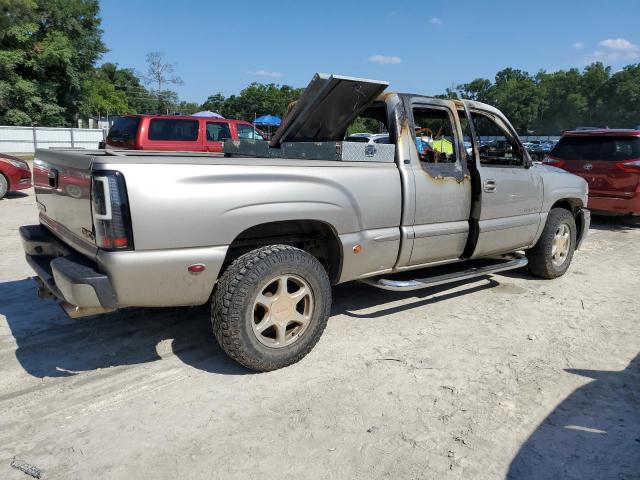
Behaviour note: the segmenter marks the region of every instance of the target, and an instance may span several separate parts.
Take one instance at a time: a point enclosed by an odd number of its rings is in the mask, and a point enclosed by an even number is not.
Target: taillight
[[[129,206],[124,177],[119,171],[96,171],[92,179],[92,199],[95,236],[98,247],[108,250],[128,250],[133,249],[133,241]]]
[[[640,173],[640,160],[634,160],[636,161],[619,162],[615,163],[616,167],[625,172],[630,173]]]
[[[565,161],[549,157],[550,156],[545,156],[542,162],[544,164],[552,166],[559,168],[563,168],[563,167],[566,163]]]

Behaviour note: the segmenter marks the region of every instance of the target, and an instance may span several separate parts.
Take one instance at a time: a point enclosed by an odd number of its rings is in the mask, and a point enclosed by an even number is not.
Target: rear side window
[[[115,141],[128,141],[136,137],[137,132],[140,121],[140,117],[119,117],[114,122],[108,134],[107,139]]]
[[[149,140],[172,141],[195,141],[198,137],[198,120],[168,119],[152,119],[150,123],[148,136]]]
[[[237,128],[238,134],[239,139],[250,139],[263,140],[262,136],[251,126],[244,124],[237,124]]]
[[[206,133],[207,141],[223,141],[231,138],[230,129],[228,123],[224,122],[212,122],[206,124]]]
[[[565,160],[606,161],[623,161],[638,158],[640,158],[640,138],[636,137],[595,137],[586,136],[582,137],[563,137],[549,155]]]

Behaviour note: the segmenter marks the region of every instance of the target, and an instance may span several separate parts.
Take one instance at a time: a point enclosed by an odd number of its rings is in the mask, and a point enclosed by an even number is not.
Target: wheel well
[[[553,204],[551,208],[562,208],[567,210],[573,214],[576,223],[577,231],[577,238],[578,244],[581,237],[582,239],[584,227],[582,219],[582,216],[578,214],[579,210],[583,207],[581,199],[568,198],[559,200]]]
[[[270,222],[254,226],[245,230],[236,237],[229,247],[223,266],[222,271],[237,258],[246,253],[262,246],[276,244],[290,245],[308,252],[319,260],[324,266],[332,283],[336,283],[339,279],[342,266],[342,247],[337,234],[332,226],[324,222],[315,220],[294,220],[288,221]]]
[[[575,215],[582,206],[581,200],[568,198],[569,199],[562,199],[557,201],[553,204],[551,208],[563,208],[571,212]]]

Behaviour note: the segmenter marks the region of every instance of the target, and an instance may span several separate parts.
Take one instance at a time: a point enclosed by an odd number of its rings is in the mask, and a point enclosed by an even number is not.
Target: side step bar
[[[513,255],[493,259],[496,263],[479,267],[472,267],[459,271],[421,279],[399,280],[395,280],[383,278],[371,278],[359,280],[361,282],[377,288],[393,291],[411,291],[483,276],[504,271],[525,267],[528,263],[526,256],[519,254],[511,254]]]

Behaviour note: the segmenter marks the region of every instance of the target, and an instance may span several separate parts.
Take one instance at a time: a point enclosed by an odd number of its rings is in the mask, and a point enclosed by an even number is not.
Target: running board
[[[507,257],[500,257],[494,259],[497,263],[480,267],[472,267],[461,271],[439,275],[427,278],[406,280],[395,280],[383,278],[371,278],[359,280],[361,282],[380,289],[395,291],[411,291],[484,276],[491,274],[525,267],[528,263],[526,256],[519,254],[513,254]]]

